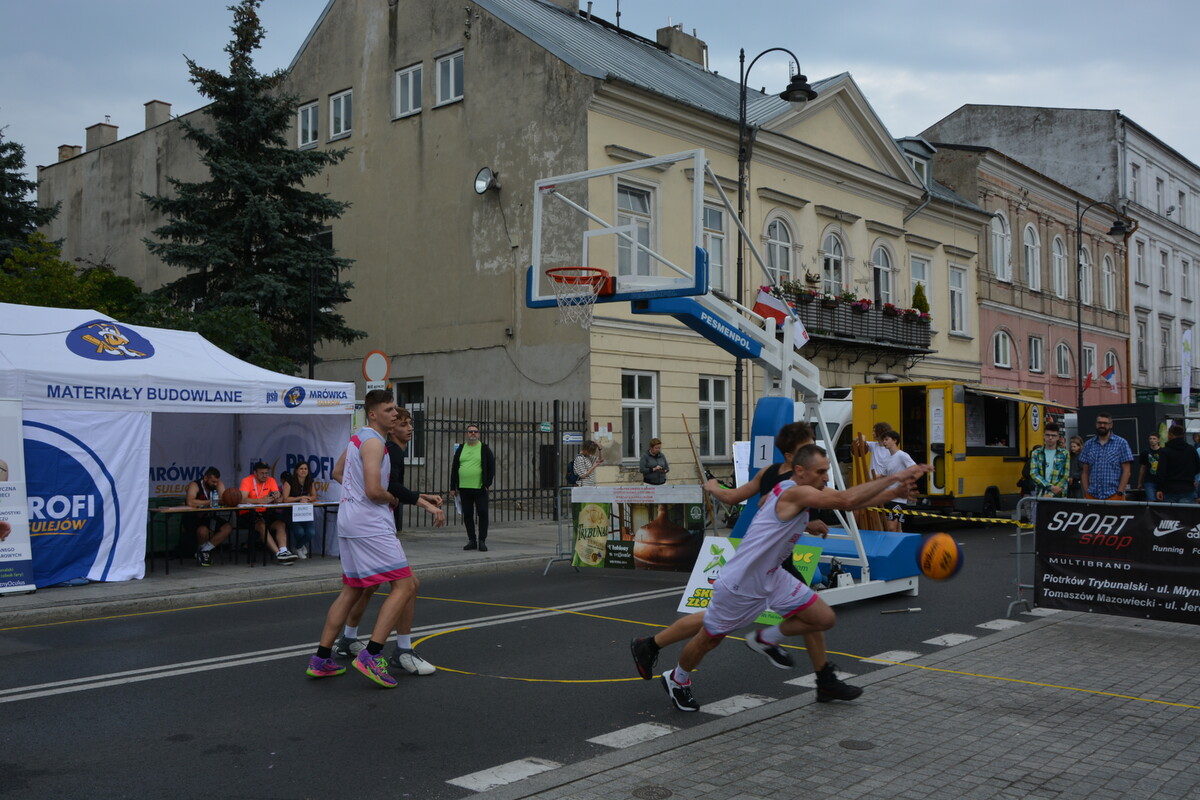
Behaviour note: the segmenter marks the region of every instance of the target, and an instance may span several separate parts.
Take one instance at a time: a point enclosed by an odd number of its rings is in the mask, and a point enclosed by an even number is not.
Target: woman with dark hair
[[[595,471],[604,462],[603,453],[595,442],[589,440],[582,445],[581,452],[573,459],[573,469],[578,477],[578,486],[597,486]]]
[[[650,440],[647,452],[643,453],[640,458],[639,469],[643,477],[644,483],[648,485],[664,485],[666,481],[666,476],[670,468],[667,459],[662,453],[662,441],[656,437]]]
[[[284,476],[283,503],[313,503],[318,498],[309,463],[300,461],[291,473]],[[315,521],[311,520],[301,522],[289,521],[289,527],[293,548],[298,558],[306,560],[309,556],[309,545],[315,534]]]

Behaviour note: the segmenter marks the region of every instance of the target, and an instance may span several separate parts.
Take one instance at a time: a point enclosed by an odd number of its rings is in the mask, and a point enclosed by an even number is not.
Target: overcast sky
[[[738,48],[746,48],[749,59],[770,46],[795,51],[810,81],[849,71],[894,137],[914,135],[965,103],[1118,109],[1195,163],[1200,163],[1200,46],[1200,4],[1192,0],[1142,0],[1133,4],[1100,0],[1013,0],[1004,4],[970,0],[929,0],[922,4],[877,0],[620,0],[621,26],[653,40],[656,29],[674,22],[708,42],[711,68],[736,79]],[[144,103],[154,98],[172,103],[173,114],[185,113],[203,104],[187,79],[184,53],[205,66],[225,69],[231,19],[226,0],[0,0],[0,126],[7,126],[4,138],[25,144],[28,166],[54,164],[59,144],[84,144],[84,128],[109,117],[125,137],[144,128]],[[328,0],[264,0],[261,12],[268,35],[255,63],[264,71],[288,66]],[[771,53],[754,67],[749,84],[778,91],[787,83],[787,58]],[[592,13],[614,22],[618,0],[594,0]],[[336,0],[383,4],[387,0]]]

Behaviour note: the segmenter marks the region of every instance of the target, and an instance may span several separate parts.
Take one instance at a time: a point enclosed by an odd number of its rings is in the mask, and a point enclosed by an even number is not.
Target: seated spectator
[[[228,539],[232,532],[232,526],[227,519],[222,519],[213,514],[197,513],[183,514],[183,532],[189,535],[194,534],[197,542],[196,558],[199,565],[203,567],[212,566],[211,551]],[[188,484],[185,501],[187,506],[198,509],[213,508],[212,498],[213,492],[219,498],[226,488],[220,478],[219,469],[210,466],[199,481],[193,481]]]
[[[298,557],[287,549],[286,525],[282,516],[277,511],[269,510],[264,506],[281,502],[283,496],[274,478],[269,475],[269,466],[265,463],[259,462],[254,465],[252,474],[243,479],[240,486],[243,503],[252,501],[261,502],[263,506],[252,510],[239,512],[241,527],[254,530],[270,550],[274,552],[277,563],[292,565]]]
[[[294,472],[283,474],[283,503],[314,503],[317,499],[317,494],[309,463],[301,462],[295,468]],[[309,558],[309,546],[315,534],[315,520],[297,521],[292,519],[288,526],[293,551],[299,559]]]

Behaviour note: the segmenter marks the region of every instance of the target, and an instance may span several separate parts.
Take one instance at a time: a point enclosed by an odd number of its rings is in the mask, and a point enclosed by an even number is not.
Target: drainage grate
[[[874,744],[866,741],[856,740],[844,740],[838,743],[842,748],[853,750],[868,750],[876,748]]]
[[[672,791],[666,787],[654,785],[648,785],[636,788],[632,792],[632,796],[641,800],[665,800],[673,795]]]

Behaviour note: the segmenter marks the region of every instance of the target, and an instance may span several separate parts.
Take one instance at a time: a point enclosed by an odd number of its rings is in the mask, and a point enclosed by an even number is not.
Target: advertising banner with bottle
[[[25,593],[35,590],[33,574],[22,438],[22,403],[17,400],[0,399],[0,595],[8,593]]]
[[[576,487],[571,492],[574,565],[580,567],[682,571],[691,571],[704,539],[704,507],[700,486],[665,485],[661,486],[596,487]]]
[[[699,557],[695,562],[687,585],[677,610],[682,613],[692,613],[706,609],[712,594],[712,588],[723,566],[730,561],[742,539],[709,536],[704,539]],[[792,563],[807,584],[811,585],[823,548],[807,545],[796,545],[793,550]],[[768,609],[755,620],[762,624],[775,624],[781,621],[780,615]]]

